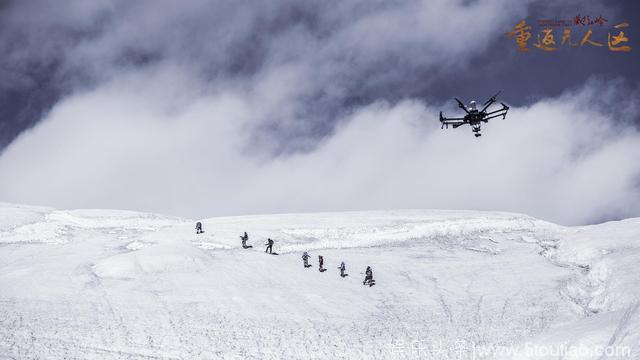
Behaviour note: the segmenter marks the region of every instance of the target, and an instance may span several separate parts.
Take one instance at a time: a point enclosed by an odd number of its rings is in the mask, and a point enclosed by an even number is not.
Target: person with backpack
[[[242,246],[244,249],[251,248],[253,247],[251,245],[247,245],[246,242],[247,242],[249,238],[247,232],[244,232],[244,234],[240,236],[242,242]]]
[[[268,245],[267,246],[265,250],[265,254],[266,253],[272,254],[272,249],[274,242],[275,241],[269,238],[268,237],[267,243],[264,245]]]

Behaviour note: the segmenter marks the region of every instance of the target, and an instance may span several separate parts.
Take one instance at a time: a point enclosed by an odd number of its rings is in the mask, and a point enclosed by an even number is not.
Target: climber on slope
[[[243,249],[252,248],[252,246],[251,245],[247,245],[246,242],[247,242],[249,238],[247,232],[244,232],[244,234],[240,236],[242,244]]]
[[[268,237],[267,243],[264,244],[268,247],[266,247],[265,252],[266,253],[272,254],[272,249],[274,242],[275,241],[269,238]]]
[[[347,274],[345,274],[346,268],[345,263],[343,262],[341,262],[340,266],[338,268],[340,271],[340,276],[344,278],[345,277],[349,275]]]
[[[302,256],[303,261],[305,269],[306,268],[311,267],[311,265],[307,263],[310,256],[310,255],[305,251]]]

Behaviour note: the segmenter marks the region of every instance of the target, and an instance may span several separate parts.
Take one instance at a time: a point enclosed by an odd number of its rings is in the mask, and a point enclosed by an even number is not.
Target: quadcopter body
[[[502,116],[504,120],[509,109],[509,107],[500,101],[502,108],[492,111],[487,110],[497,101],[496,97],[503,91],[501,90],[483,104],[483,108],[479,111],[475,101],[471,101],[468,107],[463,104],[458,98],[454,98],[457,102],[459,107],[467,113],[463,117],[455,118],[450,118],[444,117],[442,112],[440,112],[440,121],[442,124],[441,128],[447,128],[450,124],[454,129],[462,125],[469,124],[471,127],[475,137],[481,137],[481,123],[487,123],[490,119]]]

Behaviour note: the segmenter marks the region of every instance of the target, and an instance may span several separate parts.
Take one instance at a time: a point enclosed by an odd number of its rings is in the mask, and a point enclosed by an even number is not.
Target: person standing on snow
[[[319,265],[319,271],[322,272],[326,269],[323,268],[324,259],[323,261],[323,256],[319,255],[318,257]]]
[[[372,272],[372,270],[370,266],[367,266],[367,268],[365,272],[365,280],[363,281],[363,285],[367,285],[372,286],[374,283]]]
[[[247,242],[249,237],[248,236],[247,232],[243,232],[245,233],[241,236],[240,237],[242,242],[242,246],[245,250],[246,249],[252,246],[247,246],[246,242]]]
[[[303,261],[305,269],[312,266],[308,264],[309,254],[305,251],[302,256]]]
[[[264,245],[268,245],[267,246],[265,250],[265,254],[266,253],[268,252],[270,254],[272,253],[272,249],[274,242],[275,241],[269,238],[268,237],[267,243]]]
[[[348,275],[345,274],[346,267],[344,262],[341,262],[340,266],[338,268],[340,271],[340,276],[344,278],[344,277]]]
[[[201,222],[197,222],[196,225],[196,234],[199,234],[205,232],[202,229],[202,224]]]

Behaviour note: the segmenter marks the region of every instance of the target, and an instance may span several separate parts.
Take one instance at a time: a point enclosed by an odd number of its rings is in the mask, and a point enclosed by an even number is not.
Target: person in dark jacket
[[[363,281],[363,285],[368,285],[372,286],[375,282],[373,279],[372,270],[370,266],[367,266],[367,268],[365,272],[365,280]]]
[[[318,256],[319,266],[319,271],[322,272],[326,270],[323,267],[324,262],[323,258],[324,257],[320,255]]]
[[[269,238],[268,237],[267,243],[264,245],[268,245],[267,246],[265,250],[265,254],[266,253],[268,252],[270,254],[272,253],[272,249],[274,242],[275,241]]]
[[[302,256],[303,261],[305,269],[312,266],[308,264],[309,254],[305,251]]]
[[[205,232],[202,229],[202,224],[201,222],[197,222],[196,225],[196,234],[199,234]]]
[[[340,276],[342,277],[346,277],[347,275],[346,273],[345,275],[346,267],[344,262],[341,262],[340,266],[338,268],[340,271]]]
[[[245,249],[253,247],[251,246],[246,244],[249,238],[247,232],[244,232],[244,234],[240,236],[242,243],[242,247]]]

